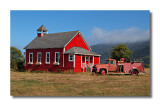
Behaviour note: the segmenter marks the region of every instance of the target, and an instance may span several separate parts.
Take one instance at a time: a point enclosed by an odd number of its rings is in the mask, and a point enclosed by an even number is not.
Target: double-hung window
[[[59,52],[55,52],[55,63],[58,63],[59,65],[59,58],[60,54],[59,56],[60,53]]]
[[[29,63],[33,64],[33,53],[29,53]]]
[[[50,52],[46,52],[46,64],[50,64]]]
[[[41,52],[38,52],[37,55],[37,62],[40,63],[41,63]]]
[[[73,55],[71,54],[69,54],[69,61],[73,61]]]

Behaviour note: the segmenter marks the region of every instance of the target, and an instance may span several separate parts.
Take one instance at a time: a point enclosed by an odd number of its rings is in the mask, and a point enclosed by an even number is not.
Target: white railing
[[[92,67],[95,65],[93,63],[85,64],[87,63],[82,63],[82,69],[87,68],[91,69],[89,70],[92,71]]]

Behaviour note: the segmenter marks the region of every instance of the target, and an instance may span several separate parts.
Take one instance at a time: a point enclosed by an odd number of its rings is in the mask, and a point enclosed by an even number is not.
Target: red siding
[[[99,57],[97,56],[95,57],[94,58],[94,64],[99,64]]]
[[[58,48],[60,49],[32,49],[26,50],[26,64],[25,69],[28,70],[28,69],[31,70],[39,70],[52,71],[56,71],[60,70],[63,71],[67,69],[71,69],[69,68],[73,69],[74,68],[70,66],[72,65],[68,65],[67,67],[63,67],[63,48]],[[55,52],[60,52],[59,65],[53,65],[53,63],[55,60]],[[35,64],[37,61],[37,52],[41,52],[42,54],[41,61],[41,65],[37,65]],[[45,64],[46,54],[46,52],[50,52],[50,64]],[[29,60],[29,53],[33,53],[33,64],[31,65],[28,64]],[[66,60],[65,62],[65,65],[69,64],[69,62],[68,64]]]
[[[73,69],[73,61],[69,61],[69,54],[65,54],[64,57],[64,67],[72,67]]]
[[[79,72],[83,72],[81,66],[81,55],[75,55],[75,66],[74,71],[75,73]]]
[[[77,34],[67,45],[65,48],[65,51],[74,46],[77,47],[81,47],[88,50],[90,49],[88,48],[83,40],[79,34]]]

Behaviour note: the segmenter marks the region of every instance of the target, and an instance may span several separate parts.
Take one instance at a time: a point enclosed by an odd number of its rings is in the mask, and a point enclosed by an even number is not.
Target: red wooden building
[[[24,49],[26,50],[25,63],[25,69],[28,70],[35,70],[54,71],[61,71],[74,70],[74,72],[81,72],[86,71],[86,68],[95,64],[99,64],[100,59],[100,55],[93,52],[92,52],[90,47],[82,35],[80,31],[74,31],[66,32],[54,33],[48,34],[48,30],[42,25],[38,30],[37,28],[37,37],[28,44]]]

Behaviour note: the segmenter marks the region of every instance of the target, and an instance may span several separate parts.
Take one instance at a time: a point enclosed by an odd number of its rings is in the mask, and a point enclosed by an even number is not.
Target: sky
[[[37,32],[36,30],[42,25],[43,25],[48,29],[48,33],[52,33],[63,32],[71,31],[80,30],[82,34],[88,43],[89,45],[93,45],[103,43],[121,43],[132,42],[151,39],[150,38],[150,11],[19,11],[12,10],[10,13],[11,29],[10,27],[11,33],[11,46],[17,47],[19,49],[23,52],[26,50],[22,49],[27,45],[36,37],[37,37]]]

